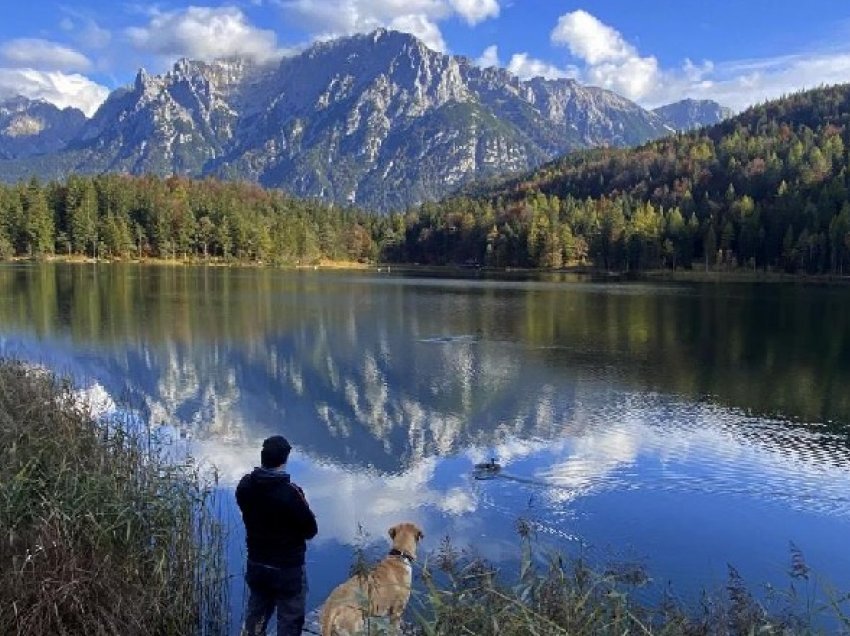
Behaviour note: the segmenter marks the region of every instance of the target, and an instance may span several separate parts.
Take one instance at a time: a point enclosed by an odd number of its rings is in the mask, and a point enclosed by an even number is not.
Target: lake
[[[756,589],[765,582],[787,587],[792,541],[816,573],[842,591],[850,586],[850,287],[777,283],[605,283],[564,275],[489,278],[440,276],[425,272],[296,272],[271,269],[113,265],[8,264],[0,266],[0,355],[22,358],[73,376],[96,405],[130,404],[154,425],[178,433],[196,456],[217,464],[222,476],[223,518],[228,525],[234,612],[241,612],[242,529],[231,491],[237,480],[259,462],[259,444],[268,434],[283,433],[295,446],[289,468],[316,511],[320,532],[308,551],[311,608],[347,575],[355,542],[364,540],[376,555],[387,549],[386,529],[400,520],[414,520],[425,530],[424,551],[436,551],[445,536],[511,569],[518,558],[517,519],[530,520],[541,549],[586,554],[601,564],[607,560],[644,562],[657,590],[669,582],[685,600],[724,585],[728,562]],[[472,466],[493,456],[503,464],[504,475],[487,482],[472,479]]]

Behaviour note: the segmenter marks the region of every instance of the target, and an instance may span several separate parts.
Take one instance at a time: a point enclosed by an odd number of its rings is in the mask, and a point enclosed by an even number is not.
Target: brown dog
[[[366,576],[354,576],[334,589],[324,604],[321,615],[321,636],[352,636],[366,632],[368,617],[388,617],[393,632],[398,633],[402,615],[409,599],[412,581],[412,564],[415,559],[418,542],[425,536],[414,523],[406,522],[391,527],[388,532],[393,546],[388,555]]]

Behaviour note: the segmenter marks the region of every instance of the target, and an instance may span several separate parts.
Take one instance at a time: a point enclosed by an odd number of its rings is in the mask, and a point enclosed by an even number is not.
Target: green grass
[[[6,635],[215,634],[227,631],[222,531],[215,518],[211,485],[190,462],[174,463],[148,431],[134,431],[121,423],[96,421],[75,394],[70,383],[20,363],[0,360],[0,633]]]

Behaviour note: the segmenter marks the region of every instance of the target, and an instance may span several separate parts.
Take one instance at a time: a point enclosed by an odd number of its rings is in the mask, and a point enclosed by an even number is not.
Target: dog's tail
[[[330,605],[326,604],[321,611],[321,636],[350,636],[360,633],[362,626],[362,611],[358,608],[345,605]]]
[[[331,604],[326,603],[324,607],[321,610],[321,636],[338,636],[337,623],[337,618],[339,607]]]

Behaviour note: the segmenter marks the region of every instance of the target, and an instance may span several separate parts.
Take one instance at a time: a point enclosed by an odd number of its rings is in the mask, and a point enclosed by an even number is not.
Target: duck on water
[[[482,480],[491,479],[495,477],[500,473],[502,468],[500,464],[497,462],[495,457],[491,457],[489,462],[475,464],[473,470],[473,476],[475,479]]]

